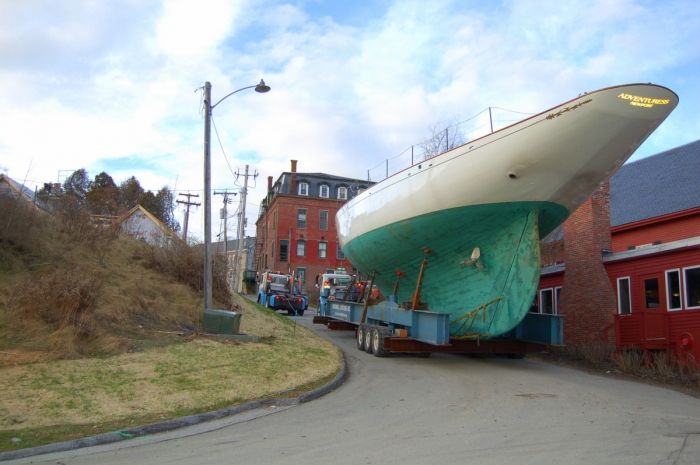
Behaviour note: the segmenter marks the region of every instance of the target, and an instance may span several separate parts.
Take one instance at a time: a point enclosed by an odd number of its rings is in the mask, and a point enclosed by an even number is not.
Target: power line
[[[178,203],[186,205],[186,210],[185,214],[184,223],[183,238],[186,243],[187,239],[188,226],[190,207],[193,206],[197,206],[202,205],[199,203],[191,202],[191,197],[199,197],[199,194],[182,193],[178,195],[187,197],[187,201],[176,200],[176,203]]]

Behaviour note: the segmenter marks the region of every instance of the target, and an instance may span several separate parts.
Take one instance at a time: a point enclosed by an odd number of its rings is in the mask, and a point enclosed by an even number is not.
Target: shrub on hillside
[[[100,336],[100,330],[95,318],[96,304],[99,298],[103,284],[103,278],[93,272],[89,273],[78,270],[66,271],[59,268],[37,275],[33,274],[25,276],[12,287],[5,301],[7,316],[6,323],[9,327],[7,337],[12,339],[12,333],[20,335],[27,344],[36,347],[38,341],[43,341],[44,348],[62,356],[68,356],[84,353],[90,345],[89,341]]]
[[[30,254],[34,255],[39,253],[41,241],[46,229],[45,224],[45,218],[41,218],[42,213],[28,203],[9,196],[0,196],[0,249],[1,267],[10,263],[9,254]]]
[[[203,251],[201,247],[193,247],[180,240],[172,240],[166,245],[161,247],[145,245],[143,250],[138,258],[143,258],[145,265],[157,271],[167,274],[198,292],[203,293]],[[212,261],[212,290],[214,299],[228,305],[231,299],[226,278],[226,264],[223,257],[216,255]]]

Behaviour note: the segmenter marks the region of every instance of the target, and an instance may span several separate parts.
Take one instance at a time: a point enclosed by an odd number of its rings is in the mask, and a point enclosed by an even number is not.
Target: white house
[[[119,219],[117,223],[120,227],[121,231],[135,238],[140,239],[151,245],[162,246],[174,238],[177,238],[176,234],[162,222],[140,205],[137,205]]]

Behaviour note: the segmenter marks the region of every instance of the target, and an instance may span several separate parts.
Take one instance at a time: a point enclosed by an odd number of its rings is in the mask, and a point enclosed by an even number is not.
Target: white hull
[[[582,96],[404,170],[386,179],[349,201],[336,215],[340,241],[343,246],[359,236],[387,225],[441,210],[466,206],[527,201],[553,202],[572,212],[605,180],[632,155],[639,146],[678,104],[678,96],[667,88],[649,84],[632,84],[603,89]]]

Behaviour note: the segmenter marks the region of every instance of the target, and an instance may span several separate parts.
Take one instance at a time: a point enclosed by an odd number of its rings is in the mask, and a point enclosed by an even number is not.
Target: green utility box
[[[203,319],[203,327],[205,332],[215,334],[222,334],[233,335],[239,333],[241,314],[232,311],[217,309],[205,309]]]

